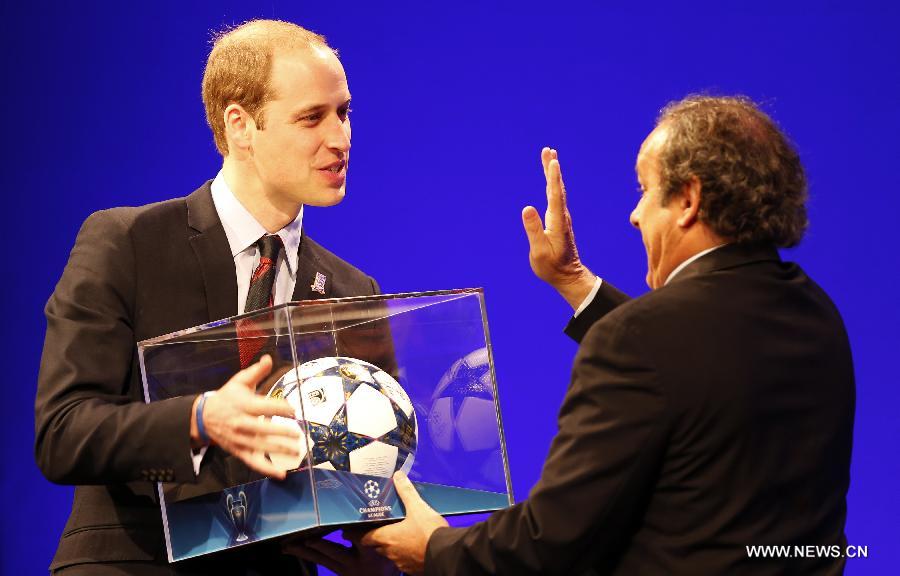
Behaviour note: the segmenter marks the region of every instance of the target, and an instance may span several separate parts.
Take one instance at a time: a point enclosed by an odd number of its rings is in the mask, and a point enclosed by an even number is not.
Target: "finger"
[[[543,234],[543,224],[537,211],[534,207],[528,206],[522,212],[522,221],[528,240],[530,248],[533,253],[540,251],[546,239]]]
[[[547,209],[548,213],[552,210],[551,201],[552,187],[556,184],[551,170],[551,162],[553,161],[551,149],[547,149],[548,151],[544,157],[542,154],[542,162],[546,158],[544,165],[544,172],[546,184],[545,187],[545,192],[548,204]]]
[[[237,382],[255,393],[257,384],[271,372],[272,368],[272,360],[270,355],[266,354],[261,357],[259,361],[236,373],[229,382]]]
[[[281,461],[277,465],[292,469],[297,468],[302,464],[302,460],[300,456],[302,447],[301,443],[305,440],[297,439],[292,439],[275,436],[269,436],[264,438],[255,445],[255,449],[270,455],[270,457],[278,457]]]
[[[236,451],[235,455],[239,458],[251,469],[270,478],[282,480],[288,475],[286,470],[273,464],[263,456],[261,452]]]
[[[298,412],[287,400],[279,398],[269,398],[258,396],[248,397],[242,409],[248,414],[256,416],[279,416],[292,419],[299,418]]]
[[[291,472],[309,465],[307,461],[298,454],[287,456],[280,454],[269,452],[266,455],[271,463],[277,468]]]
[[[346,540],[350,542],[357,547],[361,545],[361,538],[368,532],[364,529],[353,529],[347,528],[342,531],[341,536],[344,540]]]
[[[549,163],[552,158],[552,149],[548,147],[544,147],[541,151],[541,158],[542,166],[545,178],[546,180],[548,176],[548,171]]]
[[[306,463],[306,459],[300,455],[305,454],[298,442],[294,443],[282,443],[274,442],[269,439],[255,439],[251,437],[242,437],[229,443],[222,445],[223,449],[234,454],[250,454],[257,453],[262,454],[267,464],[279,470],[290,471],[303,467]]]
[[[548,206],[549,211],[561,216],[566,212],[565,188],[562,179],[560,167],[558,160],[552,159],[549,165],[549,173],[547,190]]]
[[[234,454],[245,453],[260,453],[276,467],[283,470],[291,470],[301,467],[303,463],[298,444],[290,445],[279,444],[264,438],[255,438],[251,436],[240,436],[219,444],[226,451]]]
[[[392,527],[390,526],[384,526],[372,530],[363,534],[359,541],[359,545],[371,548],[377,548],[385,545],[386,543],[383,539],[385,531]]]
[[[552,153],[553,158],[552,158],[551,162],[555,161],[556,167],[557,177],[558,183],[564,195],[566,191],[561,170],[561,164],[558,158],[558,154],[556,150],[553,150]]]
[[[358,554],[362,555],[372,550],[371,548],[364,545],[362,541],[367,533],[365,530],[345,530],[341,532],[341,537],[352,545]]]
[[[292,425],[286,422],[282,423],[265,418],[246,415],[240,415],[235,421],[233,428],[235,433],[233,440],[238,441],[245,440],[249,437],[252,441],[265,440],[271,437],[275,437],[286,438],[293,441],[298,441],[301,437],[300,424]],[[294,419],[288,422],[296,422]]]
[[[421,498],[415,487],[403,471],[397,471],[393,477],[395,490],[406,508],[408,516],[411,507],[420,508],[424,507],[428,509],[428,505]]]

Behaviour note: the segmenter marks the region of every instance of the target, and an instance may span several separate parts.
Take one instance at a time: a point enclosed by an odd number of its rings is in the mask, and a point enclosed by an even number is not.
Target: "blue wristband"
[[[199,436],[201,441],[204,445],[208,445],[212,442],[206,432],[203,419],[203,411],[207,398],[215,393],[210,391],[202,394],[196,407],[195,414],[195,419]]]

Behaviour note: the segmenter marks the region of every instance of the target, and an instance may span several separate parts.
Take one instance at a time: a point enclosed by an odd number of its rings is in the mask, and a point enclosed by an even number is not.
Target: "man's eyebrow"
[[[305,115],[316,112],[320,112],[327,109],[329,105],[323,104],[316,104],[304,108],[293,113],[293,115],[297,117],[305,116]]]
[[[296,117],[300,117],[312,113],[317,112],[321,112],[329,109],[331,105],[325,104],[315,104],[304,108],[292,114]],[[338,108],[349,106],[352,100],[348,98],[345,102],[338,106]]]

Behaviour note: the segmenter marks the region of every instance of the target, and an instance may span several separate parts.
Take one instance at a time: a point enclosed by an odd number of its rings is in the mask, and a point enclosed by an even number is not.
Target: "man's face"
[[[673,253],[679,231],[676,222],[677,217],[672,207],[673,202],[663,206],[658,157],[667,136],[665,126],[658,126],[643,142],[637,159],[636,170],[642,194],[638,203],[630,215],[630,223],[640,230],[647,255],[648,269],[646,280],[649,287],[655,289],[662,286],[676,265],[673,260]]]
[[[294,208],[298,205],[331,206],[341,201],[344,195],[351,136],[349,113],[350,95],[344,70],[336,56],[327,48],[312,47],[288,52],[276,52],[273,59],[271,81],[274,97],[263,107],[264,129],[254,131],[251,146],[251,160],[266,195],[275,206]]]

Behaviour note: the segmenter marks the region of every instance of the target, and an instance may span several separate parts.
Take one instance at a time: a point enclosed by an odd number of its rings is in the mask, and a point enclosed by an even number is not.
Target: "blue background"
[[[594,270],[635,296],[644,292],[645,259],[639,236],[626,222],[635,199],[634,157],[660,106],[693,91],[740,92],[762,102],[795,140],[809,174],[811,227],[803,244],[785,255],[799,262],[830,293],[845,317],[855,356],[858,398],[847,531],[849,543],[868,546],[869,558],[848,561],[849,574],[884,574],[900,563],[900,510],[896,357],[900,353],[897,238],[900,113],[900,19],[895,6],[860,2],[640,3],[626,9],[619,3],[423,3],[227,2],[212,4],[161,1],[150,3],[2,3],[3,111],[4,280],[3,377],[0,566],[4,574],[41,573],[49,563],[70,508],[71,489],[44,481],[33,462],[33,398],[45,324],[42,309],[61,273],[80,223],[93,211],[115,205],[135,205],[187,194],[216,173],[219,163],[198,94],[211,30],[256,16],[291,19],[325,35],[341,52],[353,96],[353,147],[347,199],[338,207],[306,210],[304,224],[311,236],[376,277],[386,293],[483,285],[485,289],[516,497],[522,500],[540,473],[576,346],[560,332],[571,311],[554,292],[531,276],[519,212],[528,203],[544,208],[543,178],[537,154],[545,144],[559,149],[582,256]]]

